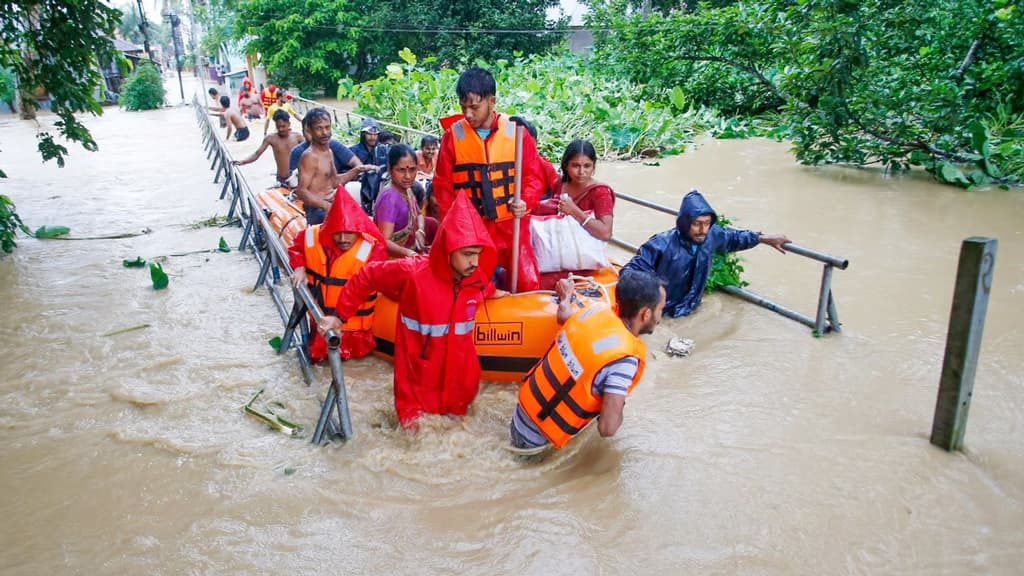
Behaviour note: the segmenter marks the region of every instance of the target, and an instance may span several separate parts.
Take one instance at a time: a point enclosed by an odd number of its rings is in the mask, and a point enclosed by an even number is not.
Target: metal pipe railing
[[[357,113],[343,110],[298,96],[293,95],[293,102],[298,104],[303,116],[310,108],[323,107],[331,112],[336,124],[340,124],[339,115],[345,118],[345,125],[347,130],[353,130],[353,126],[351,122],[351,118],[355,117],[358,121],[355,127],[357,133],[362,120],[370,117]],[[438,134],[432,134],[428,132],[392,123],[374,118],[377,123],[397,135],[401,135],[400,141],[410,143],[410,135],[420,138],[424,136],[431,135],[439,138]]]
[[[205,146],[208,150],[207,158],[214,157],[210,169],[216,168],[214,184],[222,175],[225,179],[221,194],[222,200],[231,189],[231,206],[228,217],[233,217],[236,207],[244,230],[240,249],[244,249],[249,235],[257,233],[264,239],[262,254],[255,241],[249,244],[262,269],[257,284],[265,284],[286,326],[286,331],[278,354],[289,349],[296,331],[300,332],[304,343],[309,340],[309,325],[302,320],[290,326],[284,302],[274,282],[280,278],[279,269],[284,269],[289,278],[292,271],[288,261],[287,252],[265,214],[259,206],[248,182],[234,164],[225,143],[217,136],[204,106],[194,97],[193,102]],[[347,441],[353,437],[340,354],[341,335],[332,328],[324,336],[328,346],[328,360],[332,375],[331,382],[312,441],[319,444],[328,428]],[[302,319],[308,311],[317,325],[323,318],[323,313],[304,284],[293,290],[294,303]],[[307,383],[313,381],[309,358],[302,344],[295,346]],[[337,411],[338,425],[334,425],[329,419],[333,411]],[[269,269],[274,269],[273,280],[266,277]]]
[[[807,325],[814,329],[814,335],[819,336],[831,331],[842,332],[831,287],[833,267],[844,271],[848,266],[849,260],[788,242],[782,246],[786,251],[824,263],[816,315],[813,319],[739,287],[733,286],[719,287],[723,291],[778,313],[786,317]],[[652,209],[675,216],[678,211],[657,203],[623,193],[616,192],[616,197]],[[639,246],[613,236],[608,242],[633,252],[639,251]]]

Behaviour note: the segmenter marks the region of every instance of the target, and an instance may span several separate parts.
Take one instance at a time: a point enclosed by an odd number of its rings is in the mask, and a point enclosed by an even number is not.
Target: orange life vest
[[[453,189],[457,192],[463,189],[483,219],[502,221],[513,217],[508,204],[514,197],[515,163],[515,123],[511,122],[503,115],[499,114],[497,128],[485,142],[464,118],[452,126],[451,133],[454,138],[455,160],[452,175]]]
[[[307,280],[310,291],[325,315],[335,315],[335,308],[341,289],[362,267],[369,260],[374,244],[373,238],[363,234],[350,248],[332,262],[330,273],[327,272],[327,257],[319,239],[321,225],[312,225],[305,231],[305,253]],[[351,318],[346,319],[343,325],[343,330],[351,331],[370,330],[373,325],[373,317],[377,293],[373,293]]]
[[[519,391],[518,399],[525,412],[556,448],[560,448],[589,422],[600,414],[603,396],[592,394],[592,384],[597,373],[609,363],[631,355],[638,358],[638,369],[627,392],[632,391],[642,376],[645,367],[646,345],[629,331],[608,305],[596,303],[567,320],[548,352],[526,377]]]
[[[260,95],[261,101],[265,112],[270,109],[268,108],[277,101],[279,88],[275,86],[273,90],[268,86],[264,88]]]

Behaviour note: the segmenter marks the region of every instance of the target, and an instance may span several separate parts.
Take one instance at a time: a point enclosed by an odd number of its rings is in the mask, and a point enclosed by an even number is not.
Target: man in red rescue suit
[[[310,291],[325,315],[334,317],[338,298],[343,286],[367,263],[387,259],[386,242],[379,230],[354,199],[341,186],[323,223],[311,226],[295,237],[293,245],[288,249],[290,264],[293,269],[291,280],[295,287],[307,282]],[[375,341],[371,331],[376,294],[371,292],[359,304],[358,311],[347,316],[347,321],[337,326],[342,332],[340,352],[342,360],[364,357],[374,349]],[[318,334],[314,334],[309,346],[310,357],[315,362],[327,357],[326,341]]]
[[[401,426],[415,429],[417,418],[425,413],[464,415],[478,392],[481,370],[473,341],[473,332],[476,312],[486,297],[504,295],[496,291],[491,280],[495,269],[496,251],[483,222],[467,198],[462,195],[455,200],[440,227],[429,254],[368,264],[345,285],[335,310],[340,318],[350,318],[372,292],[376,291],[398,302],[394,363],[395,406]],[[323,331],[336,327],[333,322],[325,321],[318,327]]]
[[[520,217],[520,241],[517,291],[539,290],[539,274],[531,246],[528,211],[537,207],[543,193],[542,170],[534,139],[527,131],[523,135],[522,188],[518,205],[513,202],[515,171],[515,124],[506,115],[495,112],[496,88],[493,76],[485,70],[475,67],[463,72],[458,81],[456,89],[462,111],[462,119],[446,118],[441,122],[455,121],[445,126],[432,185],[442,219],[457,195],[467,195],[483,219],[498,251],[498,264],[511,274],[512,244],[515,217]]]
[[[595,418],[599,416],[598,431],[603,438],[614,435],[622,423],[625,399],[643,376],[647,346],[637,336],[651,333],[660,320],[665,301],[665,291],[657,277],[645,272],[630,272],[620,276],[616,289],[617,312],[604,303],[595,303],[583,309],[574,308],[573,283],[565,278],[555,286],[559,297],[558,320],[563,326],[548,352],[524,379],[510,426],[511,443],[515,448],[533,448],[549,444],[561,448]]]

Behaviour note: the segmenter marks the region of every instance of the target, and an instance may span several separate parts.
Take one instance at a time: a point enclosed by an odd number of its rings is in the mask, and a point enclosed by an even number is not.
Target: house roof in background
[[[116,38],[113,39],[115,49],[122,52],[140,52],[144,51],[144,47]]]

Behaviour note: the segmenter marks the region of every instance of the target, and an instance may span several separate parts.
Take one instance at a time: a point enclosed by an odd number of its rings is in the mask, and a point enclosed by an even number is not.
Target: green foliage
[[[681,153],[694,133],[712,124],[714,117],[707,110],[676,110],[668,94],[659,94],[659,101],[650,100],[644,95],[650,91],[632,82],[603,73],[599,63],[565,53],[539,56],[520,57],[511,62],[502,60],[486,66],[494,75],[497,83],[498,111],[527,117],[538,129],[538,146],[542,156],[558,159],[569,142],[577,138],[589,139],[605,159]],[[431,59],[415,64],[407,62],[390,64],[391,73],[356,86],[346,79],[339,84],[339,98],[354,97],[361,113],[436,134],[441,130],[437,119],[459,112],[455,91],[458,72],[451,69],[433,70],[426,68]]]
[[[161,290],[166,288],[169,283],[169,279],[167,275],[163,270],[161,264],[153,262],[149,262],[149,267],[151,275],[151,280],[155,291],[156,290]]]
[[[94,97],[104,83],[98,64],[117,60],[121,55],[114,51],[111,39],[121,17],[121,12],[108,6],[101,0],[24,0],[6,4],[0,12],[0,67],[12,68],[25,97],[22,101],[22,112],[32,115],[40,106],[30,94],[36,87],[44,88],[50,97],[51,110],[59,117],[54,123],[57,132],[66,139],[78,142],[87,150],[95,150],[97,145],[89,132],[75,117],[75,113],[87,112],[96,115],[103,113],[100,104]],[[59,166],[63,166],[67,148],[55,140],[48,130],[37,134],[39,150],[44,160],[55,159]]]
[[[242,0],[238,5],[238,14],[233,33],[237,39],[247,39],[247,53],[261,53],[262,62],[273,75],[279,85],[293,85],[304,91],[316,91],[326,86],[334,86],[342,75],[353,65],[359,65],[366,55],[364,45],[371,39],[355,29],[361,25],[360,4],[347,0]]]
[[[735,113],[752,113],[768,109],[780,110],[783,128],[774,135],[792,138],[797,159],[808,164],[832,163],[877,164],[894,171],[921,166],[940,180],[964,187],[1022,180],[1020,134],[1013,129],[995,131],[992,124],[1011,125],[1024,111],[1024,9],[1010,0],[865,0],[761,0],[716,9],[702,4],[697,11],[642,19],[625,13],[626,0],[596,2],[592,24],[611,29],[597,36],[597,54],[613,71],[637,79],[649,78],[649,87],[680,87],[688,101]],[[739,122],[717,127],[719,137],[743,137],[748,131]]]
[[[757,7],[733,5],[720,9],[702,3],[697,11],[657,11],[647,18],[628,11],[630,0],[596,0],[587,24],[604,31],[595,34],[595,56],[613,73],[650,87],[653,94],[667,90],[677,91],[695,105],[709,107],[731,114],[751,114],[777,108],[786,101],[772,82],[777,70],[770,47],[773,41],[771,34],[761,26],[749,26],[751,14]]]
[[[741,258],[736,252],[724,254],[716,253],[713,257],[709,278],[705,288],[705,293],[710,293],[723,286],[746,287],[749,283],[740,279],[744,269]],[[731,221],[723,215],[719,214],[717,224],[721,226],[730,226]]]
[[[11,253],[17,245],[15,239],[18,229],[26,234],[31,235],[30,231],[24,224],[17,213],[15,205],[8,196],[0,194],[0,249],[4,253]]]
[[[565,35],[559,34],[494,33],[489,30],[564,30],[565,22],[547,22],[545,10],[559,5],[558,0],[476,0],[472,2],[452,2],[448,0],[382,0],[374,3],[366,22],[368,27],[388,31],[383,33],[377,32],[366,43],[371,61],[378,64],[366,68],[360,78],[368,78],[382,73],[381,64],[391,62],[397,52],[405,47],[415,54],[431,54],[442,67],[462,68],[478,60],[490,61],[511,60],[518,54],[543,53],[561,41]],[[433,32],[433,30],[456,30],[460,32]]]
[[[118,27],[118,31],[124,39],[139,46],[145,46],[145,37],[141,29],[142,20],[137,10],[137,3],[132,1],[120,8],[123,13]],[[171,28],[167,22],[163,21],[155,22],[147,17],[147,32],[151,48],[158,46],[162,48],[164,53],[173,55],[174,51]]]
[[[239,25],[238,14],[239,0],[208,0],[204,2],[193,2],[192,7],[195,18],[201,24],[204,31],[200,41],[200,49],[204,55],[217,55],[221,45],[245,33]]]
[[[366,3],[347,0],[213,0],[203,12],[211,23],[228,10],[221,7],[237,1],[238,13],[234,20],[224,19],[216,23],[218,34],[225,33],[247,43],[246,51],[251,54],[259,53],[264,64],[279,84],[298,86],[303,92],[335,87],[340,79],[348,75],[360,81],[384,73],[386,66],[400,49],[408,47],[412,52],[434,54],[437,62],[445,66],[459,67],[478,58],[493,60],[512,57],[517,53],[531,53],[545,50],[562,39],[560,34],[493,33],[488,30],[557,30],[565,26],[563,22],[548,23],[545,18],[545,9],[558,5],[556,0],[480,0],[470,3],[441,0],[380,0]]]
[[[133,260],[124,259],[122,262],[123,266],[129,268],[141,268],[146,266],[146,261],[139,256],[138,256]]]
[[[38,239],[52,239],[67,235],[70,231],[70,228],[63,226],[41,226],[31,235]]]
[[[0,100],[12,106],[16,95],[17,82],[15,74],[11,68],[0,66]]]
[[[166,91],[165,90],[159,73],[151,63],[142,61],[125,83],[120,100],[127,110],[148,110],[160,108],[163,104]]]

